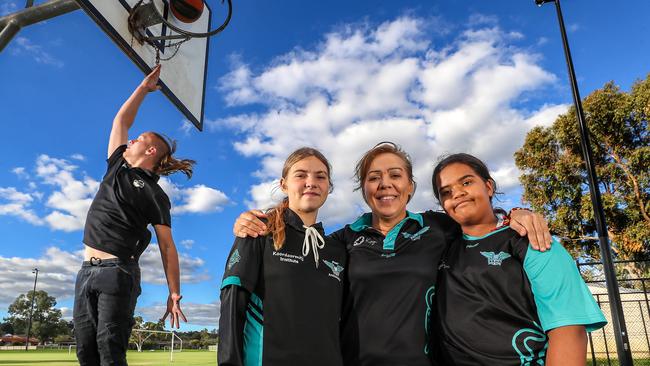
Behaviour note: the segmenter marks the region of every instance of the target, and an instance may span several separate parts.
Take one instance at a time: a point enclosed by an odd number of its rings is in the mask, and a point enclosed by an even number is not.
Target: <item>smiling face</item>
[[[436,188],[439,193],[439,199],[446,213],[462,226],[486,224],[494,221],[494,215],[490,199],[494,194],[494,186],[491,180],[484,180],[468,165],[460,163],[453,163],[448,165],[441,170],[436,183]]]
[[[404,160],[395,154],[389,153],[383,153],[376,156],[369,165],[367,173],[363,182],[363,192],[365,201],[370,207],[373,213],[383,220],[390,221],[403,218],[406,213],[406,206],[414,190],[414,185],[409,176]]]
[[[282,178],[280,183],[282,191],[287,195],[290,209],[297,213],[311,213],[317,211],[324,203],[329,193],[330,185],[327,166],[320,160],[314,156],[310,156],[302,159],[292,165],[285,177]]]

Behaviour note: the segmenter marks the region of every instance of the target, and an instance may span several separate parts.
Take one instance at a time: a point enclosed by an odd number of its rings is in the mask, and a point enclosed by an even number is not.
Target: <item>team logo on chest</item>
[[[428,225],[417,232],[412,234],[411,233],[403,232],[402,234],[404,237],[413,241],[416,241],[420,239],[422,235],[428,231],[430,227]]]
[[[360,236],[353,242],[353,246],[358,246],[364,244],[364,243],[368,245],[369,246],[375,245],[376,243],[376,241],[372,239],[367,238],[364,236]]]
[[[338,263],[339,262],[333,261],[329,261],[323,260],[323,261],[326,265],[330,269],[332,273],[329,273],[328,276],[332,277],[340,281],[340,275],[341,273],[344,269],[345,268]]]
[[[139,188],[144,188],[145,184],[143,180],[139,179],[134,179],[132,183],[134,187]]]
[[[241,259],[238,249],[235,249],[230,258],[227,265],[229,271],[236,263],[238,263]]]
[[[487,258],[488,262],[488,265],[501,266],[503,261],[511,257],[511,255],[507,253],[503,252],[496,253],[492,252],[480,252],[480,254]]]

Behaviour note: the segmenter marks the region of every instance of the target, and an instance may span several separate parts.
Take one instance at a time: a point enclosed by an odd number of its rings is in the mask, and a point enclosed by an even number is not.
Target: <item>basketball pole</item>
[[[535,0],[536,5],[540,6],[552,1],[555,5],[568,71],[579,128],[581,148],[585,162],[596,227],[598,233],[599,245],[604,271],[614,331],[614,336],[617,348],[618,359],[621,366],[632,366],[633,362],[619,289],[615,272],[602,202],[598,182],[590,140],[589,133],[583,110],[576,77],[561,9],[560,0]]]
[[[79,5],[73,0],[51,0],[33,7],[33,1],[28,0],[25,8],[15,13],[10,14],[0,18],[0,53],[20,30],[21,28],[79,9]]]

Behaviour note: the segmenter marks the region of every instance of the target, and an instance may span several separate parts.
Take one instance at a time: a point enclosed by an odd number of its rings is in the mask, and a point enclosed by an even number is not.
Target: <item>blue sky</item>
[[[232,239],[231,226],[238,213],[250,207],[265,207],[272,203],[271,189],[287,153],[306,144],[319,147],[334,164],[335,189],[319,216],[332,231],[366,210],[358,192],[353,192],[352,167],[361,153],[379,141],[390,140],[400,143],[414,158],[418,191],[409,208],[416,211],[434,207],[429,181],[433,163],[440,154],[466,150],[486,159],[506,193],[501,206],[520,206],[517,172],[512,157],[531,127],[550,124],[572,101],[553,4],[539,8],[531,1],[373,1],[344,1],[235,1],[233,20],[225,32],[210,41],[204,133],[194,129],[162,94],[152,94],[145,100],[133,129],[133,135],[149,130],[161,131],[179,140],[178,156],[197,159],[196,174],[190,181],[179,175],[162,182],[173,202],[173,233],[182,258],[184,309],[191,323],[184,330],[217,326],[219,283]],[[0,140],[0,214],[0,275],[0,317],[14,298],[32,288],[31,267],[40,267],[39,287],[55,295],[66,316],[70,317],[75,274],[79,266],[83,223],[87,209],[104,172],[107,137],[114,113],[144,76],[81,10],[23,29],[0,55],[0,104],[5,131]],[[582,96],[613,79],[624,91],[650,71],[649,3],[643,0],[619,2],[566,0],[562,4]],[[137,312],[152,321],[161,315],[167,292],[155,240],[141,260],[144,276]],[[0,0],[0,16],[25,6],[15,0]],[[221,4],[210,1],[217,22]]]

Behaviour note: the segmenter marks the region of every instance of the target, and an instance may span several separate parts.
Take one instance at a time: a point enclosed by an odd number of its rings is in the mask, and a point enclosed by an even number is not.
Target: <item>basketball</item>
[[[203,11],[204,7],[204,0],[171,0],[170,2],[172,14],[179,20],[185,23],[191,23],[199,19]]]

